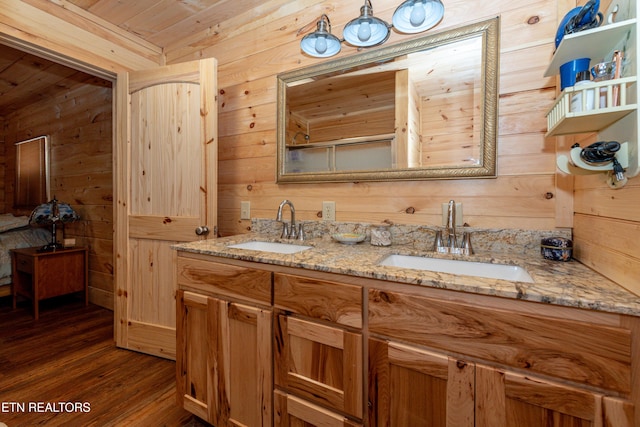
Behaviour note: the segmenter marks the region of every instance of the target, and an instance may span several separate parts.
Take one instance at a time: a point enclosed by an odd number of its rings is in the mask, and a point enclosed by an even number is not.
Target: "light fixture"
[[[343,41],[331,34],[331,24],[327,15],[323,14],[317,22],[317,30],[303,37],[301,43],[301,49],[310,56],[317,57],[330,57],[340,52],[342,41],[356,47],[370,47],[380,45],[387,41],[390,35],[390,29],[394,28],[397,32],[409,34],[417,33],[428,30],[436,25],[442,20],[444,13],[444,7],[441,0],[406,0],[395,11],[392,19],[393,25],[389,25],[383,20],[373,16],[373,8],[370,0],[366,0],[360,10],[360,16],[346,24],[343,31]]]
[[[411,34],[425,31],[433,27],[440,22],[444,14],[444,7],[440,0],[406,0],[395,10],[392,20],[393,26],[398,32]]]
[[[314,32],[304,36],[301,42],[301,49],[308,54],[315,57],[330,57],[341,51],[341,41],[331,33],[331,26],[330,21],[327,15],[323,14],[317,24],[317,30]]]
[[[373,16],[373,9],[370,0],[365,0],[364,4],[361,8],[359,17],[348,22],[344,28],[343,33],[344,40],[353,46],[360,47],[369,47],[378,45],[383,43],[388,39],[390,34],[389,25],[384,21]]]
[[[60,243],[57,242],[56,230],[58,222],[63,224],[73,222],[80,219],[79,215],[71,208],[69,204],[63,203],[59,203],[55,197],[49,202],[37,206],[32,212],[29,219],[29,224],[42,225],[52,225],[52,239],[50,243],[41,248],[41,251],[54,251],[63,247]]]

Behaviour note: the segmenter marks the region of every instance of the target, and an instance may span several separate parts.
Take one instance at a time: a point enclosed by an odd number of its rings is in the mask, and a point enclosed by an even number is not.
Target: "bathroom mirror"
[[[496,177],[496,155],[499,39],[499,17],[437,33],[278,75],[277,146],[277,183],[285,183],[408,180]]]

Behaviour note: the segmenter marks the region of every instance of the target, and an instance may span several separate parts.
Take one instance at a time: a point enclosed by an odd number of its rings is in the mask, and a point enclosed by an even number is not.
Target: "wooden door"
[[[369,339],[369,425],[394,427],[409,426],[448,427],[474,427],[475,364],[454,359],[443,354],[435,353],[398,343]]]
[[[216,236],[217,118],[216,91],[216,59],[207,59],[161,67],[151,70],[118,75],[116,94],[117,119],[115,161],[115,278],[116,292],[115,315],[115,333],[118,346],[168,358],[175,359],[175,274],[176,252],[169,247],[175,243]],[[196,229],[207,226],[211,234],[196,235]]]
[[[527,427],[599,427],[606,426],[629,427],[633,426],[633,406],[626,400],[606,396],[589,390],[510,372],[506,372],[490,367],[478,365],[476,371],[476,427],[508,427],[512,426]]]
[[[276,350],[274,365],[276,384],[311,401],[358,418],[363,418],[363,357],[362,334],[347,331],[337,328],[284,315],[278,315],[276,342],[281,343]]]

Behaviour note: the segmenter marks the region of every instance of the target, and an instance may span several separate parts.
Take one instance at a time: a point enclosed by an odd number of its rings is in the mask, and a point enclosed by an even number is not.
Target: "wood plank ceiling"
[[[10,47],[0,44],[0,117],[6,116],[25,107],[45,100],[67,90],[71,85],[88,81],[95,78],[84,73],[33,55],[25,53]]]
[[[75,0],[59,1],[49,0],[55,4],[60,5],[73,12],[87,16],[92,16],[98,21],[103,21],[129,32],[160,48],[164,48],[184,38],[208,31],[215,31],[216,26],[226,20],[256,6],[256,0],[99,0]],[[66,89],[70,82],[85,81],[92,78],[86,74],[24,52],[0,44],[0,117],[6,116],[12,112],[32,103],[39,102]]]
[[[125,0],[66,0],[70,3],[157,46],[165,48],[176,41],[193,35],[211,28],[247,10],[256,7],[264,2],[252,0],[139,0],[135,1]]]

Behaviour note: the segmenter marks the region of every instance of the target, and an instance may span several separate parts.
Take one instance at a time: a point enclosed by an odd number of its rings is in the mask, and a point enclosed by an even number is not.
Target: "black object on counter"
[[[561,237],[549,237],[541,240],[541,254],[545,259],[557,261],[570,261],[572,257],[572,246],[573,248],[572,240]]]

